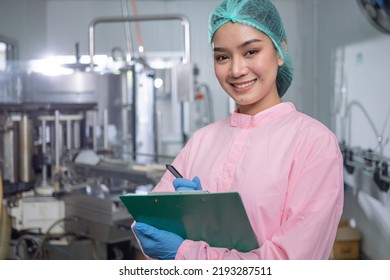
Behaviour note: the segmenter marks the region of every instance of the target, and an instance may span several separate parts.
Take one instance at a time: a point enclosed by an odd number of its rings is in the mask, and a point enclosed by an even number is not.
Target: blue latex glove
[[[202,190],[202,186],[200,180],[198,176],[195,176],[192,181],[184,178],[178,178],[174,179],[173,184],[175,188],[176,191],[185,191]]]
[[[140,242],[144,253],[150,257],[154,259],[165,260],[174,260],[178,249],[184,240],[180,236],[170,232],[158,229],[152,226],[142,223],[137,222],[134,226],[133,230]]]

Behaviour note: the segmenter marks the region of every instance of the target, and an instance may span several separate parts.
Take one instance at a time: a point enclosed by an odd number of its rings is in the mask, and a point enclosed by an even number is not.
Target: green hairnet
[[[292,82],[293,72],[292,61],[288,53],[287,46],[287,38],[280,15],[274,5],[268,0],[225,0],[218,5],[210,15],[209,20],[209,39],[211,44],[215,32],[223,25],[228,22],[236,22],[250,26],[264,33],[270,38],[278,52],[279,56],[284,61],[283,65],[279,67],[276,82],[279,96],[282,97],[286,92]]]

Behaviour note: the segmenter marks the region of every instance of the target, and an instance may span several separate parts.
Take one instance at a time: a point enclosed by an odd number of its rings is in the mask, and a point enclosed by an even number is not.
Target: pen
[[[174,166],[167,164],[166,163],[166,168],[177,178],[183,178],[183,176],[178,172]]]

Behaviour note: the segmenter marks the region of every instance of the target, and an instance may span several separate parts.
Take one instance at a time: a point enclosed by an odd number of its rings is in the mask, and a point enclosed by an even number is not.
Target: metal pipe
[[[42,130],[41,136],[42,146],[42,153],[44,158],[42,168],[42,186],[46,186],[47,184],[47,174],[46,155],[47,151],[46,138],[46,120],[42,120],[42,126],[41,124]]]
[[[185,55],[183,60],[183,64],[190,62],[190,34],[189,21],[187,17],[181,14],[169,14],[165,15],[144,15],[124,17],[101,17],[93,19],[89,26],[88,32],[89,36],[89,45],[90,67],[92,71],[94,68],[93,58],[95,54],[95,28],[97,24],[102,23],[134,22],[139,21],[147,21],[170,20],[180,20],[183,26],[184,32],[184,47]]]
[[[104,149],[108,150],[108,110],[105,108],[103,112],[103,145]]]
[[[19,131],[20,133],[19,152],[20,160],[19,164],[20,168],[20,180],[25,183],[31,182],[32,176],[32,144],[31,146],[32,141],[31,139],[32,135],[31,126],[31,122],[26,114],[23,114],[20,121],[20,127]]]
[[[129,100],[130,91],[132,93],[131,97],[135,99],[135,78],[134,71],[129,71],[122,75],[121,84],[122,82],[121,101],[122,106],[121,109],[121,119],[122,127],[121,125],[122,135],[122,158],[126,161],[129,159],[128,154],[131,149],[132,139],[130,139],[129,135],[129,113],[133,114],[133,110],[135,112],[136,109],[134,105],[133,109]],[[133,115],[131,115],[131,120],[132,118],[134,124],[132,128],[135,128],[135,120]],[[129,88],[129,85],[132,86],[132,88]],[[130,83],[127,81],[131,81]]]
[[[93,120],[92,118],[93,125],[92,130],[92,142],[93,150],[96,151],[97,151],[97,116],[98,112],[96,111],[94,111],[92,116]]]
[[[60,168],[60,115],[58,110],[56,110],[55,113],[55,162],[56,172],[58,172]]]
[[[3,137],[3,161],[1,164],[1,169],[3,180],[7,180],[12,183],[14,183],[18,181],[20,177],[19,176],[20,170],[18,162],[20,157],[19,155],[20,151],[18,142],[19,136],[18,131],[20,123],[20,115],[15,115],[11,116],[7,116],[2,129]]]
[[[74,147],[77,151],[79,149],[81,145],[80,142],[80,121],[74,121],[73,124],[73,141]]]
[[[160,110],[156,110],[156,155],[158,155],[162,150],[162,141],[158,141],[163,138],[162,137],[163,126],[162,123],[163,123],[162,118],[162,113]],[[159,159],[157,156],[156,161],[160,160]]]
[[[69,120],[68,119],[66,123],[67,126],[66,133],[67,138],[66,145],[69,152],[72,148],[72,136],[71,121]]]

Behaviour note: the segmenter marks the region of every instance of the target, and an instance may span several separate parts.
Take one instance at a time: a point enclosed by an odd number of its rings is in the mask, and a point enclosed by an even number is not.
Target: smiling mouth
[[[251,86],[254,84],[255,84],[255,83],[257,79],[255,79],[249,82],[237,84],[232,83],[231,85],[235,88],[239,89],[243,89]]]

